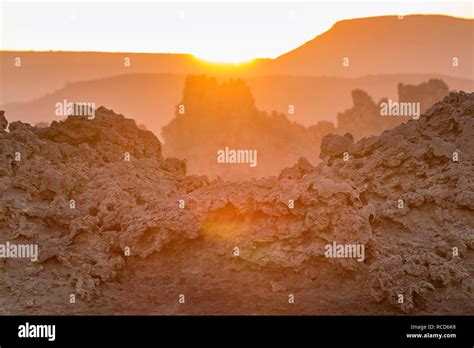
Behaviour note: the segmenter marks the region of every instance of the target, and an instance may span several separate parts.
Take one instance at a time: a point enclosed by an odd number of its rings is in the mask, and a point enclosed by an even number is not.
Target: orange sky
[[[2,27],[0,50],[60,50],[83,51],[189,53],[206,60],[224,62],[240,62],[259,57],[275,57],[299,46],[329,28],[339,20],[358,17],[422,13],[431,14],[444,14],[461,17],[473,17],[473,2],[445,1],[404,1],[392,2],[370,1],[349,1],[283,2],[266,1],[255,3],[241,1],[220,3],[195,1],[187,3],[179,2],[125,2],[107,1],[103,2],[79,1],[48,2],[36,1],[32,3],[2,1],[1,11]]]

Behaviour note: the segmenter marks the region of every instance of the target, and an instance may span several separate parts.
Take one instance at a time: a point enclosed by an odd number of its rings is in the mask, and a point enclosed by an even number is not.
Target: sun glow
[[[206,63],[224,65],[229,65],[238,66],[241,64],[245,64],[251,62],[255,58],[250,56],[240,55],[230,55],[220,54],[216,55],[208,54],[193,54],[194,57],[199,60]]]
[[[0,0],[0,20],[2,20],[0,50],[75,51],[158,53],[190,53],[204,61],[229,65],[237,65],[256,58],[275,58],[298,47],[331,28],[337,21],[353,18],[386,15],[413,14],[443,14],[461,17],[472,17],[472,6],[470,1],[440,1],[426,0],[385,2],[369,0],[371,6],[361,6],[361,0],[322,0],[311,2],[276,1],[264,2],[231,1],[224,3],[198,1],[192,2],[146,1],[140,2],[108,0],[98,2],[73,0],[60,2],[40,0],[28,2],[28,11],[24,11],[26,3]],[[113,6],[113,17],[109,14]]]

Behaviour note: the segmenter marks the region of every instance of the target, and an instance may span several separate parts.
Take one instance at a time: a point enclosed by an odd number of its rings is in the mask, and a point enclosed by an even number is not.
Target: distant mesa
[[[386,16],[350,19],[337,22],[332,28],[299,47],[279,57],[269,64],[273,73],[280,71],[294,75],[316,75],[354,77],[367,75],[411,73],[428,74],[438,73],[449,76],[466,77],[472,78],[474,74],[472,62],[474,53],[472,39],[474,28],[474,20],[438,15],[409,15],[400,20],[398,16]],[[343,58],[348,58],[348,66],[343,65]]]
[[[3,90],[1,104],[31,100],[65,87],[67,83],[89,80],[103,79],[123,74],[164,74],[171,75],[206,74],[214,76],[259,77],[274,75],[289,76],[355,78],[378,75],[402,75],[411,74],[452,77],[470,79],[474,76],[473,65],[472,34],[474,30],[474,20],[436,15],[409,15],[400,20],[397,16],[374,17],[345,20],[336,23],[327,31],[315,37],[303,45],[274,59],[257,59],[248,64],[241,64],[237,69],[223,69],[212,64],[205,64],[189,54],[162,54],[90,52],[0,52],[3,79],[9,88]],[[11,63],[19,56],[27,63],[20,70]],[[124,57],[130,57],[131,65],[124,69]],[[349,65],[345,67],[342,63],[344,58],[348,58]],[[453,67],[453,58],[458,64]]]

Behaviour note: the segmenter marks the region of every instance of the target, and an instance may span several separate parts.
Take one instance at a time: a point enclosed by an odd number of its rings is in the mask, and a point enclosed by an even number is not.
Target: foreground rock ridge
[[[474,93],[459,92],[450,94],[430,108],[418,119],[354,143],[353,135],[328,135],[321,140],[320,165],[314,166],[304,158],[275,177],[232,182],[186,174],[186,161],[162,156],[160,143],[153,133],[138,128],[135,122],[102,107],[98,109],[94,120],[71,116],[46,128],[38,128],[19,122],[9,123],[0,112],[0,244],[34,244],[39,246],[38,262],[20,258],[0,258],[0,309],[2,314],[397,314],[471,314],[474,310],[474,167]],[[334,245],[363,245],[365,253],[361,258],[328,256],[327,247]]]

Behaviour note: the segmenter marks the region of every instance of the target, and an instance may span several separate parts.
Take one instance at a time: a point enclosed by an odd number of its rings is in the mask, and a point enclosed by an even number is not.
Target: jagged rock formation
[[[392,102],[384,98],[377,103],[364,91],[355,89],[352,93],[353,107],[341,113],[338,113],[337,120],[337,132],[341,134],[350,133],[358,140],[367,136],[380,134],[385,130],[392,128],[400,124],[408,121],[411,117],[394,115],[388,116],[382,116],[381,110],[383,104]],[[399,99],[397,103],[420,103],[420,113],[424,112],[432,105],[446,96],[449,92],[449,88],[442,80],[436,79],[432,79],[427,82],[422,83],[418,85],[405,85],[401,83],[398,86],[398,93]]]
[[[116,270],[124,266],[123,249],[127,246],[145,256],[159,249],[166,243],[180,235],[196,236],[195,226],[189,225],[185,215],[173,217],[173,205],[179,195],[178,185],[184,187],[185,173],[185,162],[174,159],[163,159],[161,155],[161,144],[151,132],[138,129],[134,121],[100,107],[94,122],[78,117],[69,117],[65,122],[53,122],[49,128],[37,128],[18,122],[9,124],[9,133],[2,133],[0,140],[0,172],[1,212],[0,224],[2,240],[33,241],[40,246],[40,263],[29,267],[40,268],[43,263],[50,263],[53,274],[65,266],[74,293],[90,299],[100,281],[114,280]],[[4,273],[4,286],[12,289],[23,288],[27,278],[17,277],[7,278]],[[18,276],[25,263],[19,261],[6,261],[14,267],[10,274]],[[50,291],[51,283],[58,281],[58,291],[64,290],[62,280],[48,274],[50,283],[43,291]],[[25,291],[21,297],[32,296]],[[160,238],[153,236],[159,230]],[[61,296],[53,292],[50,296]]]
[[[8,121],[6,119],[4,115],[4,111],[0,111],[0,132],[4,132],[6,129],[8,125]]]
[[[473,187],[474,95],[462,93],[449,95],[441,102],[436,104],[418,121],[410,121],[377,137],[369,137],[347,148],[352,159],[343,162],[342,156],[330,158],[330,168],[341,178],[347,179],[357,188],[364,204],[374,208],[372,222],[374,237],[371,241],[373,249],[378,251],[369,269],[372,276],[371,290],[374,297],[381,301],[386,298],[395,306],[399,305],[404,311],[411,311],[414,306],[423,304],[430,295],[443,300],[451,296],[452,289],[457,287],[466,293],[466,304],[471,308],[474,302],[472,292],[472,253],[474,238],[474,194]],[[399,304],[397,294],[404,294],[404,302]],[[458,251],[461,257],[453,257],[453,248]]]
[[[337,132],[341,134],[348,133],[352,134],[357,140],[367,136],[381,133],[383,130],[391,128],[407,120],[406,117],[381,117],[380,112],[380,104],[375,103],[371,97],[364,91],[360,90],[354,90],[352,93],[353,107],[341,113],[338,113],[337,120]]]
[[[449,94],[449,88],[447,84],[442,80],[438,79],[431,79],[427,82],[424,82],[417,85],[412,85],[400,83],[397,87],[399,99],[400,102],[419,102],[421,105],[421,112],[423,113],[436,102],[442,99]]]
[[[411,312],[415,313],[466,314],[474,310],[472,274],[474,270],[474,199],[473,184],[474,94],[452,93],[421,116],[382,134],[354,143],[351,136],[329,136],[322,141],[322,162],[316,167],[303,158],[276,177],[234,183],[195,175],[187,176],[185,161],[163,158],[159,141],[149,132],[138,128],[134,122],[103,108],[98,109],[94,120],[72,117],[43,129],[18,122],[10,124],[8,132],[0,133],[0,242],[37,243],[40,247],[39,262],[17,259],[0,259],[0,307],[4,313],[254,314],[363,314]],[[326,257],[325,247],[333,243],[365,245],[365,259]],[[70,294],[78,296],[75,304],[70,303]],[[179,302],[179,294],[185,295],[185,303]],[[346,160],[340,152],[350,155]]]
[[[189,172],[193,174],[204,174],[214,177],[218,176],[228,179],[241,179],[274,175],[287,166],[291,165],[301,156],[307,157],[310,161],[317,162],[318,151],[312,144],[318,144],[323,135],[336,130],[332,122],[322,122],[307,128],[290,121],[286,115],[274,112],[270,115],[257,109],[252,92],[242,80],[231,80],[219,84],[215,78],[189,75],[186,80],[182,100],[177,106],[175,118],[163,128],[164,146],[164,155],[186,159]],[[231,164],[217,163],[217,152],[227,147],[230,149],[257,150],[257,165],[253,167]]]

